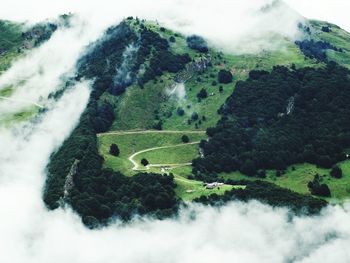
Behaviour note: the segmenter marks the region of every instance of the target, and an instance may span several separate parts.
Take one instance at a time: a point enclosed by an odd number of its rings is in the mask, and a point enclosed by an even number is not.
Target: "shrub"
[[[332,177],[339,179],[342,177],[342,172],[341,168],[337,166],[333,166],[331,171],[330,174]]]
[[[169,42],[173,43],[177,41],[176,40],[174,36],[172,36],[169,38]]]
[[[141,161],[141,163],[143,166],[147,166],[149,163],[150,162],[146,159],[144,157]]]
[[[226,70],[220,70],[218,74],[218,82],[220,83],[227,84],[232,82],[232,80],[233,76],[232,76],[231,72],[230,72]]]
[[[111,144],[110,148],[109,153],[114,156],[119,156],[120,152],[119,147],[115,144]]]
[[[190,140],[188,136],[187,135],[183,135],[181,138],[182,142],[185,143],[189,143]]]
[[[202,88],[197,94],[197,98],[202,99],[209,97],[208,96],[206,89]]]
[[[194,112],[193,112],[191,116],[191,119],[194,121],[198,120],[199,116],[198,113]]]
[[[208,49],[206,41],[201,37],[196,35],[192,35],[192,36],[187,37],[187,39],[186,39],[188,47],[190,48],[198,51],[204,53],[208,52]]]

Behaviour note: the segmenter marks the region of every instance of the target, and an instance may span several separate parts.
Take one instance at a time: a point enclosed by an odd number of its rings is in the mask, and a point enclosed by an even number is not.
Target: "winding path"
[[[151,168],[152,167],[161,167],[165,166],[172,167],[177,167],[188,166],[192,164],[193,163],[187,163],[167,164],[150,164],[145,167],[145,169],[141,169],[140,170],[139,165],[134,159],[136,156],[143,153],[157,150],[162,149],[172,148],[181,147],[189,145],[199,144],[200,143],[198,140],[197,142],[193,142],[184,144],[185,143],[175,145],[167,146],[155,147],[142,150],[135,153],[128,157],[128,159],[133,165],[132,170],[135,171],[147,170]]]

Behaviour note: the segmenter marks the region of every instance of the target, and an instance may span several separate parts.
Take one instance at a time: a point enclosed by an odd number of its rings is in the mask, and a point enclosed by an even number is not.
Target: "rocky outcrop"
[[[193,77],[196,73],[205,71],[210,65],[211,67],[211,57],[210,55],[206,57],[202,57],[196,61],[192,62],[187,65],[185,70],[182,71],[175,76],[174,81],[177,83],[184,83]]]
[[[72,165],[70,170],[66,178],[64,186],[64,198],[67,198],[69,196],[69,192],[74,188],[74,183],[73,179],[75,174],[77,173],[77,169],[79,162],[80,161],[76,159]]]

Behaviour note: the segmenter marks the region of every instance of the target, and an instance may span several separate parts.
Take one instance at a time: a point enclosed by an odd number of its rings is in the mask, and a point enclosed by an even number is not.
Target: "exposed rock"
[[[70,170],[66,178],[64,186],[64,198],[67,198],[69,196],[69,192],[74,188],[74,184],[73,180],[74,176],[75,175],[77,171],[77,167],[79,162],[80,161],[76,159],[72,165]]]

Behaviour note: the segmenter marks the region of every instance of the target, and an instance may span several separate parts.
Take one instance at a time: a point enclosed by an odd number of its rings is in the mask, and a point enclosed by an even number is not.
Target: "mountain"
[[[47,177],[43,199],[48,208],[53,209],[68,204],[81,215],[84,223],[92,228],[107,223],[116,216],[128,221],[135,214],[149,214],[161,218],[173,215],[181,203],[192,200],[208,204],[217,204],[225,201],[258,199],[276,206],[288,206],[297,212],[316,213],[330,201],[342,201],[350,195],[346,185],[350,176],[348,156],[350,129],[347,119],[348,111],[350,52],[350,34],[335,25],[324,22],[303,20],[298,27],[302,37],[296,41],[277,34],[271,34],[264,36],[279,47],[254,53],[237,53],[220,50],[198,35],[186,36],[163,27],[156,22],[130,17],[111,27],[95,42],[89,45],[76,64],[76,74],[67,77],[66,84],[50,94],[48,98],[57,100],[76,83],[83,80],[91,80],[92,90],[88,104],[72,134],[52,156],[47,168]],[[69,17],[63,16],[59,22],[36,25],[28,30],[22,25],[6,22],[1,22],[0,51],[0,66],[7,69],[13,59],[50,39],[52,33],[60,26],[69,27]],[[23,121],[37,121],[46,109],[39,109],[20,112],[1,120],[0,125],[9,125]],[[15,87],[0,89],[0,95],[5,98],[10,96]]]

